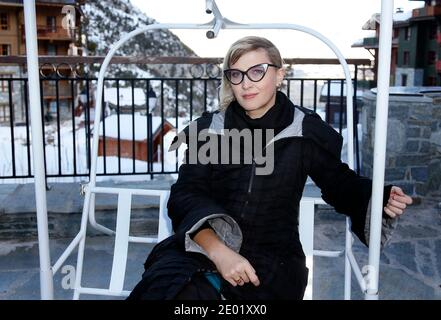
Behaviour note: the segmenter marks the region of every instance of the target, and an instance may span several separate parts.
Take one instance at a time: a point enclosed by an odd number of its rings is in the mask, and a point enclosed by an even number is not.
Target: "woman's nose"
[[[252,81],[247,77],[249,76],[245,75],[243,80],[241,84],[243,89],[246,89],[252,86]]]

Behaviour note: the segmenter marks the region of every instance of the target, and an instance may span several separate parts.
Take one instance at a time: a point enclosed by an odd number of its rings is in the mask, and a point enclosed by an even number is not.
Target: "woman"
[[[315,113],[307,109],[296,106],[278,89],[284,77],[283,61],[277,48],[269,40],[259,37],[245,37],[235,42],[229,50],[224,61],[224,74],[220,91],[221,110],[211,113],[205,113],[182,132],[178,139],[184,137],[189,146],[176,183],[171,188],[168,209],[175,234],[155,246],[146,261],[143,277],[128,299],[302,299],[306,287],[308,271],[298,232],[298,209],[307,176],[311,177],[322,192],[322,198],[338,212],[350,216],[352,230],[364,244],[368,245],[369,209],[372,181],[358,175],[340,160],[342,137]],[[384,189],[383,244],[387,241],[394,221],[413,200],[399,188],[387,185]],[[210,139],[222,141],[209,151],[211,160],[228,159],[223,152],[238,153],[239,162],[207,161],[201,157],[207,149],[200,141],[202,130],[208,130]],[[262,138],[265,148],[255,148],[259,144],[253,143],[251,148],[243,139],[237,144],[223,149],[227,130],[234,132],[249,132],[253,142]],[[258,155],[264,155],[274,160],[270,169],[257,174],[259,168]],[[251,154],[252,161],[247,163],[245,159]],[[190,146],[196,142],[196,150]]]

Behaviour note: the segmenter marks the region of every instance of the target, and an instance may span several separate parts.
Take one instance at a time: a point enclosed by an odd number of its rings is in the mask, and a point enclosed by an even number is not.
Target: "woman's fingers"
[[[402,214],[408,205],[412,204],[413,202],[412,198],[404,193],[402,189],[394,185],[391,189],[390,196],[388,200],[387,206],[385,207],[384,208],[385,213],[389,215],[390,217],[394,218],[397,216]]]
[[[229,277],[225,279],[231,284],[231,285],[235,287],[235,285],[236,287],[238,283],[231,277]]]
[[[396,215],[400,215],[404,212],[403,209],[401,209],[391,205],[387,205],[386,207]]]
[[[247,264],[241,274],[241,276],[244,281],[244,283],[248,283],[250,282],[256,286],[258,286],[260,283],[255,270],[249,262],[247,262]]]
[[[403,202],[397,201],[398,200],[389,199],[388,203],[388,207],[389,205],[391,206],[402,209],[404,209],[408,206]]]
[[[396,186],[393,186],[391,189],[391,193],[395,193],[401,196],[404,196],[405,194],[401,188]]]
[[[389,215],[390,217],[395,218],[396,216],[396,214],[391,211],[388,207],[384,207],[384,209],[385,213]]]
[[[243,285],[244,281],[241,275],[237,272],[232,272],[231,275],[226,278],[227,281],[234,286],[241,285]]]
[[[390,198],[389,198],[387,206],[385,208],[385,212],[394,219],[397,215],[401,215],[404,211],[408,205],[412,204],[412,198],[406,195],[399,187],[393,186],[391,190]]]
[[[249,276],[251,274],[255,271],[254,270],[250,264],[248,263],[250,262],[246,262],[242,269],[239,271],[238,272],[240,276],[241,280],[241,281],[237,283],[242,286],[243,285],[246,283],[249,283],[251,280]]]
[[[401,188],[397,187],[398,186],[393,186],[391,189],[390,199],[391,198],[409,205],[413,202],[412,198],[404,193]]]
[[[245,270],[242,271],[237,273],[239,273],[239,279],[238,284],[241,286],[250,281]]]
[[[394,195],[393,194],[392,199],[400,202],[409,205],[413,203],[413,201],[411,197],[406,195],[404,196]]]
[[[256,274],[254,269],[249,262],[244,262],[246,263],[241,263],[235,270],[231,272],[227,279],[228,282],[235,286],[237,285],[242,286],[246,283],[252,282],[255,286],[259,286],[260,282]]]
[[[250,281],[253,285],[258,286],[260,285],[260,282],[253,268],[252,270],[248,270],[247,273],[248,277]]]
[[[244,284],[246,279],[245,275],[241,272],[238,271],[238,269],[236,269],[232,271],[225,277],[224,277],[228,282],[234,286],[238,285],[242,285]]]

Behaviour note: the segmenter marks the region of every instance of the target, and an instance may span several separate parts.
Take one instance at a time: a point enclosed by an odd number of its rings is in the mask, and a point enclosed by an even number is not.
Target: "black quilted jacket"
[[[270,128],[275,129],[274,153],[275,157],[274,169],[271,175],[256,175],[257,164],[181,164],[178,180],[171,188],[168,210],[175,234],[155,246],[145,263],[145,271],[142,278],[128,299],[172,299],[196,271],[215,270],[214,264],[202,253],[187,252],[185,248],[185,234],[197,222],[208,215],[222,213],[231,216],[239,225],[243,236],[240,252],[254,267],[261,283],[257,288],[251,284],[234,287],[222,279],[222,293],[226,299],[302,299],[306,285],[308,271],[305,265],[305,257],[299,240],[298,227],[299,204],[307,177],[311,177],[322,192],[322,198],[339,212],[351,217],[352,230],[362,242],[366,244],[364,232],[366,213],[371,194],[371,180],[358,175],[340,160],[342,137],[314,112],[294,105],[283,93],[278,92],[275,106],[268,111],[262,119],[250,119],[235,101],[223,112],[205,113],[193,123],[197,123],[197,129],[211,128],[219,134],[219,129]],[[190,131],[188,126],[181,134],[188,140]]]

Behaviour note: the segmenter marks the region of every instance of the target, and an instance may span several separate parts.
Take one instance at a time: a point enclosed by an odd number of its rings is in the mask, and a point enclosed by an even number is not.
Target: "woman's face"
[[[239,104],[243,107],[250,118],[261,118],[275,103],[277,85],[282,82],[284,75],[284,69],[269,66],[264,77],[259,82],[253,82],[245,75],[243,80],[240,84],[236,85],[231,84],[234,95]],[[265,50],[260,49],[243,54],[235,63],[230,65],[230,69],[238,69],[242,71],[246,71],[251,67],[259,64],[266,63],[272,64]]]

